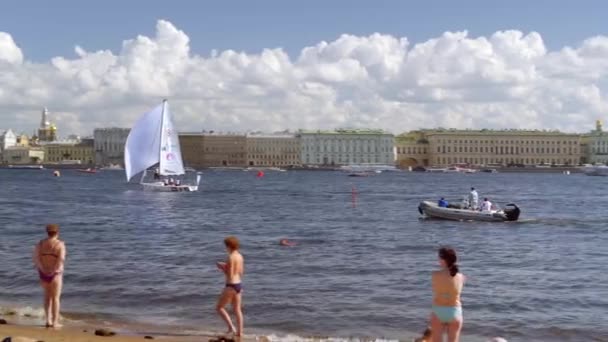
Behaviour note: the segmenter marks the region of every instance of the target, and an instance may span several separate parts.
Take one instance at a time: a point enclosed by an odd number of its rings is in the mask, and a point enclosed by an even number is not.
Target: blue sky
[[[285,1],[201,1],[115,0],[95,1],[55,0],[51,1],[3,0],[0,4],[0,126],[30,133],[38,124],[41,107],[49,107],[52,121],[60,127],[60,136],[75,133],[87,135],[96,127],[116,126],[130,127],[137,116],[165,97],[170,98],[179,129],[227,131],[305,129],[328,129],[340,127],[382,128],[397,133],[413,129],[434,127],[556,129],[571,132],[588,131],[596,119],[605,119],[608,112],[608,1],[593,0],[565,1],[534,0],[392,1]],[[230,50],[244,53],[211,54],[211,50]],[[88,53],[75,53],[75,45],[82,47]],[[127,49],[121,49],[124,40],[130,40]],[[408,37],[409,45],[400,38]]]
[[[120,1],[116,0],[92,1],[58,0],[52,1],[4,0],[0,13],[0,30],[11,34],[28,60],[45,61],[54,56],[74,56],[73,47],[77,44],[89,51],[104,49],[119,50],[121,42],[141,34],[152,36],[157,19],[167,19],[189,35],[193,52],[207,56],[212,49],[257,52],[264,48],[282,47],[291,55],[297,54],[302,47],[313,45],[323,40],[331,41],[343,33],[362,35],[378,32],[401,37],[406,36],[413,42],[425,41],[446,31],[468,30],[472,36],[489,35],[498,30],[517,29],[524,32],[537,31],[541,34],[547,47],[552,50],[568,45],[575,45],[586,38],[606,32],[606,17],[608,2],[585,0],[575,1],[521,0],[501,1],[479,0],[457,1],[388,1],[384,0],[368,1],[226,1]]]

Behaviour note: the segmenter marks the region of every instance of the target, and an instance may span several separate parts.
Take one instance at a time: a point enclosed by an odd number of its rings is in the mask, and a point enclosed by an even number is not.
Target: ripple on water
[[[600,340],[608,335],[604,315],[608,310],[608,276],[604,269],[608,259],[608,240],[606,183],[593,177],[532,174],[443,175],[410,173],[390,173],[354,180],[340,173],[322,172],[268,173],[262,181],[245,172],[205,172],[202,191],[191,194],[157,194],[140,192],[137,185],[125,185],[122,173],[102,172],[91,178],[67,172],[60,178],[51,178],[49,172],[19,172],[0,170],[3,184],[11,184],[0,189],[3,235],[0,253],[4,266],[0,271],[1,298],[28,307],[39,303],[39,292],[30,259],[33,244],[42,237],[42,225],[47,222],[59,222],[68,247],[68,260],[65,278],[65,308],[73,314],[98,317],[134,317],[144,322],[160,318],[173,324],[220,326],[213,307],[224,282],[213,263],[225,257],[221,239],[231,234],[241,237],[246,258],[245,308],[249,326],[285,334],[336,336],[412,336],[408,331],[421,331],[427,324],[430,302],[430,273],[437,265],[436,248],[448,244],[458,249],[462,271],[468,276],[463,296],[466,340],[499,335],[515,341]],[[515,201],[523,210],[521,222],[505,224],[420,220],[416,209],[419,200],[443,197],[459,200],[472,184],[500,205]],[[299,243],[295,248],[279,247],[278,240],[286,237]],[[352,205],[352,187],[356,187],[356,207]]]

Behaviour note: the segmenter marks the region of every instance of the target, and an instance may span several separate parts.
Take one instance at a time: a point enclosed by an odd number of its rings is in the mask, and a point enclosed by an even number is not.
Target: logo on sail
[[[175,154],[171,152],[170,152],[166,154],[166,159],[167,161],[171,161],[175,160]]]

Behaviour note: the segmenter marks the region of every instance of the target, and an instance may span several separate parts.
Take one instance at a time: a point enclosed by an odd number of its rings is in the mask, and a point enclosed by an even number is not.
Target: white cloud
[[[540,34],[535,32],[499,31],[488,37],[470,37],[467,32],[447,32],[439,37],[415,44],[403,38],[378,33],[363,37],[344,34],[335,40],[303,48],[297,56],[290,56],[280,48],[264,49],[256,55],[232,51],[212,51],[206,56],[192,54],[189,47],[189,37],[167,21],[159,20],[154,37],[141,36],[125,41],[117,55],[109,50],[90,52],[79,46],[75,47],[75,58],[56,57],[47,63],[29,63],[9,33],[0,33],[0,125],[28,132],[34,131],[39,121],[39,109],[48,106],[63,135],[71,133],[90,134],[94,127],[115,126],[129,127],[142,112],[153,107],[163,98],[168,97],[180,130],[210,129],[232,131],[252,129],[269,130],[292,128],[379,127],[396,133],[421,127],[494,128],[547,128],[568,131],[585,131],[608,112],[608,36],[591,37],[576,47],[565,47],[557,51],[547,51]]]

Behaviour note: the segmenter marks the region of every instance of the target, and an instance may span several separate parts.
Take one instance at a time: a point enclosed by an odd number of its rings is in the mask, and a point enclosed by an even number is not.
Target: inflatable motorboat
[[[494,211],[480,211],[468,209],[457,206],[439,207],[437,203],[429,201],[424,201],[419,204],[418,209],[421,215],[433,218],[461,221],[488,221],[492,222],[505,221],[517,221],[520,214],[520,209],[514,204],[507,204],[503,209]]]

